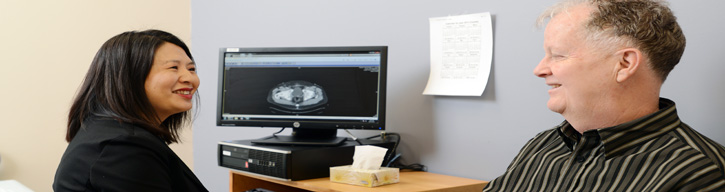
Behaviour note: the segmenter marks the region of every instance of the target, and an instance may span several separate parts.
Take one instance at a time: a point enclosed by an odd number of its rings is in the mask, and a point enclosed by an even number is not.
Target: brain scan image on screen
[[[295,80],[281,83],[271,89],[267,98],[268,102],[269,102],[280,108],[272,107],[273,112],[277,112],[297,114],[301,114],[317,112],[324,110],[324,104],[327,104],[328,99],[323,88],[319,85],[300,80]]]

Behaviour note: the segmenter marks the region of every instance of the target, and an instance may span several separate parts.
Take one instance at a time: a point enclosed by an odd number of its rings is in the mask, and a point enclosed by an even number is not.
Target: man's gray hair
[[[686,39],[672,12],[668,7],[668,3],[660,0],[563,0],[543,12],[537,20],[537,25],[542,26],[549,20],[558,14],[567,13],[570,8],[581,5],[588,6],[594,10],[587,21],[583,22],[584,37],[588,45],[605,49],[613,49],[625,47],[632,47],[640,49],[648,58],[652,69],[659,75],[663,82],[669,73],[680,60],[685,48]]]

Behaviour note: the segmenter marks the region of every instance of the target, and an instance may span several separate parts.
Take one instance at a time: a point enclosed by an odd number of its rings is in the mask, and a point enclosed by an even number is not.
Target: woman
[[[96,54],[70,110],[66,139],[69,143],[56,172],[53,188],[56,192],[61,191],[207,191],[193,173],[167,145],[179,140],[178,130],[189,120],[193,97],[200,83],[189,48],[179,39],[170,33],[156,30],[126,32],[113,37],[103,44]]]

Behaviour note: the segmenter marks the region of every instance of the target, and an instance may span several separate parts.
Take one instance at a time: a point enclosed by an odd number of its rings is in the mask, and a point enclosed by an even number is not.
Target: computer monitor
[[[362,46],[360,47],[281,47],[259,48],[220,48],[220,55],[217,115],[217,126],[237,126],[271,128],[293,128],[292,136],[279,136],[275,135],[252,141],[258,144],[325,145],[339,145],[346,139],[337,136],[337,129],[385,130],[387,46]]]

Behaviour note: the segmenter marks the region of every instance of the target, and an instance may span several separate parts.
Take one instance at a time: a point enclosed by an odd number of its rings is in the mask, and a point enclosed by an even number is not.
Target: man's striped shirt
[[[725,147],[702,135],[680,121],[676,112],[675,103],[670,100],[661,98],[659,111],[636,120],[612,127],[588,131],[580,134],[566,121],[554,128],[540,133],[526,144],[509,166],[505,173],[488,184],[483,191],[636,191],[725,191]]]

